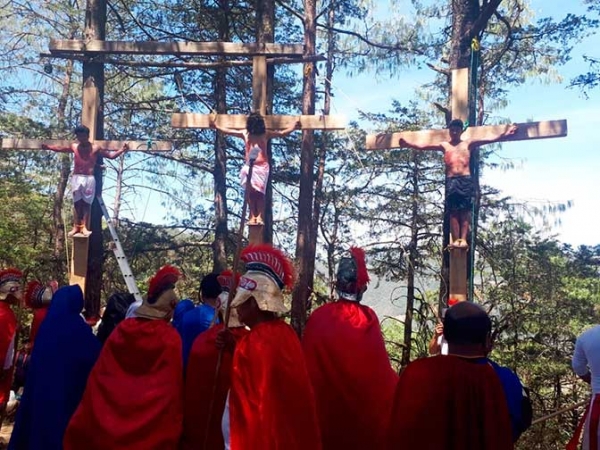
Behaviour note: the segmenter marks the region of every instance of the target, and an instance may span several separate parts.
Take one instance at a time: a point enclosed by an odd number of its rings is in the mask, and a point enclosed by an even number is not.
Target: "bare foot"
[[[466,249],[468,248],[468,244],[466,240],[464,239],[458,239],[456,243],[457,248]]]
[[[78,226],[74,226],[70,232],[69,231],[67,235],[70,239],[71,238],[75,235],[79,233],[79,228]]]
[[[81,235],[83,235],[84,237],[88,237],[93,233],[89,230],[88,230],[85,226],[81,228]]]

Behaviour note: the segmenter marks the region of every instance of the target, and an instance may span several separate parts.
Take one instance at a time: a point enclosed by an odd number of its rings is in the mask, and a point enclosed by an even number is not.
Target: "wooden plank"
[[[253,92],[253,111],[259,111],[263,116],[266,115],[267,95],[267,68],[266,57],[262,56],[255,56],[253,59],[253,74],[252,78]]]
[[[239,56],[243,55],[250,56],[258,55],[275,56],[291,55],[296,56],[303,56],[304,44],[250,43],[215,42],[199,42],[177,41],[172,42],[132,41],[110,41],[92,40],[88,42],[80,40],[62,40],[50,39],[49,49],[50,53],[82,53],[156,55],[160,54],[181,55],[220,55]]]
[[[81,235],[75,235],[72,240],[71,270],[70,271],[69,284],[72,285],[76,284],[80,286],[85,293],[85,283],[87,271],[88,252],[89,244],[89,238]]]
[[[249,244],[259,245],[263,243],[263,235],[264,225],[254,224],[248,224],[248,240]]]
[[[89,137],[90,141],[94,142],[96,135],[96,126],[100,103],[99,93],[96,85],[88,80],[83,88],[82,99],[82,124],[88,127],[90,131]]]
[[[300,118],[302,129],[327,130],[341,130],[346,128],[346,121],[344,117],[332,115],[301,115],[297,116],[285,115],[268,115],[264,117],[267,129],[282,129],[286,128],[294,123]],[[174,128],[194,128],[205,129],[210,128],[209,119],[215,116],[208,114],[182,113],[175,113],[172,115],[171,126]],[[216,115],[216,122],[221,126],[243,130],[246,126],[247,115]]]
[[[464,123],[467,119],[469,114],[468,104],[469,96],[469,68],[464,68],[460,69],[452,69],[452,86],[451,103],[452,119],[461,119]]]
[[[453,298],[459,301],[463,301],[467,300],[467,258],[468,252],[466,248],[462,249],[450,249],[450,274],[449,281],[450,285],[449,294],[449,298]]]
[[[435,130],[414,131],[369,135],[366,138],[366,150],[377,150],[399,148],[399,142],[400,136],[419,145],[435,145],[449,140],[448,129],[437,129]],[[518,128],[517,132],[512,136],[502,139],[502,141],[517,141],[535,139],[553,138],[566,136],[568,129],[566,120],[555,120],[551,121],[531,122],[517,124]],[[506,129],[507,125],[491,125],[493,126],[470,127],[462,135],[463,139],[469,139],[480,140],[489,138],[502,132]]]
[[[0,148],[3,150],[42,150],[40,145],[45,144],[62,147],[69,147],[76,141],[66,140],[44,140],[20,138],[6,138],[1,140]],[[115,150],[120,149],[124,143],[128,143],[130,147],[130,151],[146,151],[163,152],[172,150],[172,143],[164,141],[128,141],[106,140],[99,140],[94,143],[100,145],[104,148]]]

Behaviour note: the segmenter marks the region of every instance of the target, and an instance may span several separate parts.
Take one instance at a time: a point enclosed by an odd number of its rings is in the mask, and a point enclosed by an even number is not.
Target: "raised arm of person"
[[[278,137],[283,137],[288,135],[292,133],[293,131],[302,129],[301,128],[301,121],[298,119],[291,125],[284,129],[280,130],[268,130],[267,133],[267,137],[268,139]]]
[[[232,128],[225,127],[218,125],[215,118],[211,116],[209,119],[209,124],[210,128],[215,129],[223,133],[244,139],[245,139],[245,130],[243,130]]]
[[[486,139],[474,140],[469,140],[469,146],[475,146],[475,147],[500,141],[506,137],[511,136],[515,134],[518,128],[516,124],[510,124],[512,125],[507,125],[504,131],[490,137]]]
[[[129,150],[129,145],[126,141],[119,150],[103,149],[100,150],[100,154],[104,157],[108,158],[109,159],[115,159],[122,155],[124,153]]]
[[[65,153],[72,153],[73,151],[71,147],[62,147],[53,145],[43,144],[42,143],[41,148],[44,150],[50,150],[54,152]]]
[[[405,136],[401,135],[399,142],[399,146],[402,148],[409,148],[419,150],[424,150],[445,151],[441,143],[437,144],[419,144],[409,139],[408,141]]]

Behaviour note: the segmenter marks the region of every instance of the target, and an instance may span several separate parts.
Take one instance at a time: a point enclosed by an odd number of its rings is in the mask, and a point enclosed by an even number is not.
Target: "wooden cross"
[[[345,120],[338,116],[312,115],[289,116],[283,115],[265,115],[267,100],[267,61],[264,55],[253,56],[253,109],[260,112],[264,116],[266,129],[279,130],[290,127],[299,120],[303,130],[335,130],[346,129]],[[178,113],[172,115],[171,125],[175,128],[193,128],[204,129],[211,128],[210,123],[213,120],[223,127],[242,130],[246,128],[247,115],[231,115],[219,114],[215,116],[210,114]],[[263,243],[263,225],[257,224],[249,224],[249,241],[254,244]],[[270,204],[264,207],[269,208]]]
[[[437,145],[450,139],[448,128],[433,130],[411,131],[385,134],[367,135],[366,140],[366,150],[382,150],[400,148],[399,142],[400,138],[419,145]],[[517,132],[513,135],[505,137],[502,141],[516,141],[563,137],[567,135],[567,120],[556,120],[554,121],[530,122],[517,124]],[[467,251],[459,249],[450,252],[449,297],[461,301],[468,300],[468,294]],[[457,69],[452,71],[452,118],[465,121],[468,116],[468,69]],[[470,127],[461,135],[461,139],[484,140],[497,136],[506,130],[506,125],[497,125],[495,126],[478,126]],[[473,241],[468,249],[473,252]]]
[[[171,151],[171,143],[160,141],[154,142],[150,140],[146,141],[127,141],[94,140],[95,135],[97,114],[99,107],[99,95],[96,86],[84,86],[83,90],[82,113],[82,124],[88,127],[90,131],[90,142],[100,145],[105,148],[121,148],[126,141],[129,145],[131,151]],[[79,285],[84,293],[88,263],[89,238],[78,234],[74,236],[70,265],[70,272],[69,283]],[[7,151],[42,150],[42,144],[46,144],[61,147],[70,147],[74,140],[44,140],[21,138],[5,138],[0,141],[0,150]],[[96,194],[101,196],[101,184],[99,184]]]

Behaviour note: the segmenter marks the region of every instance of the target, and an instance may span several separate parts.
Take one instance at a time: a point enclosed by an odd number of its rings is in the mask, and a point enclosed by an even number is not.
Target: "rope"
[[[480,44],[478,38],[474,37],[471,43],[471,58],[469,72],[469,98],[468,102],[469,108],[469,116],[465,124],[465,129],[472,124],[476,124],[477,85],[477,70],[479,65],[480,49]],[[476,228],[478,220],[478,211],[476,207],[476,201],[473,201],[471,216],[471,245],[469,257],[470,261],[470,266],[468,284],[468,298],[473,302],[474,294],[475,250],[475,244],[477,232]],[[472,166],[472,174],[474,179],[479,179],[479,165],[477,160]]]
[[[590,400],[589,399],[584,401],[583,401],[565,408],[558,410],[552,413],[532,421],[531,426],[532,424],[532,426],[545,421],[556,416],[557,416],[575,409],[588,404]]]

